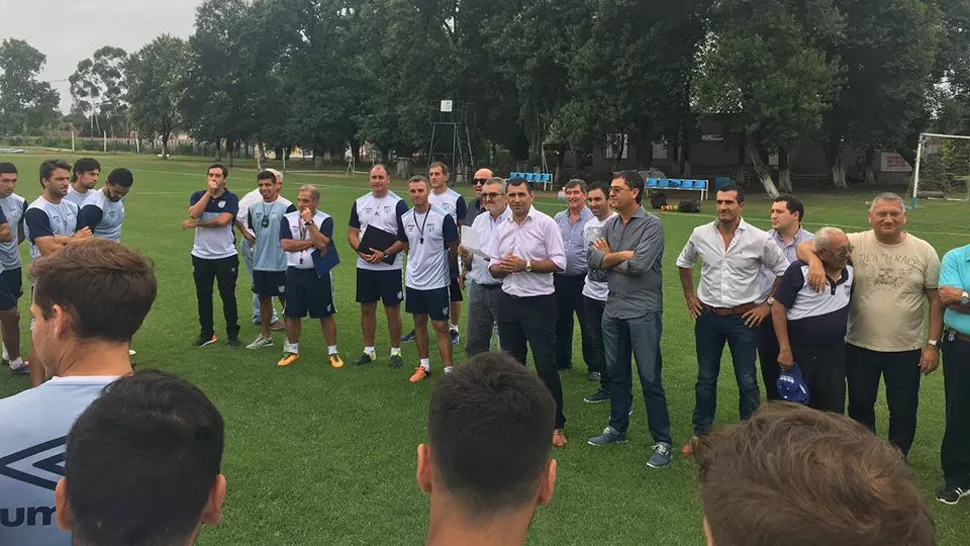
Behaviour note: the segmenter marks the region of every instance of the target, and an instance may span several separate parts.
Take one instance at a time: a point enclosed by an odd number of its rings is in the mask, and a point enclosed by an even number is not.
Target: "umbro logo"
[[[63,436],[5,456],[0,459],[0,475],[54,491],[58,480],[65,472],[64,465],[67,436]]]

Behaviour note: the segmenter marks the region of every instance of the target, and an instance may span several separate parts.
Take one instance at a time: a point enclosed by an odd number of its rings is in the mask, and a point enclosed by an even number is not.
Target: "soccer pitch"
[[[181,230],[191,192],[205,188],[206,161],[112,155],[102,156],[102,182],[111,168],[128,167],[136,181],[126,201],[126,221],[121,242],[138,248],[154,262],[159,282],[158,300],[134,341],[138,368],[159,368],[182,375],[205,391],[221,411],[227,424],[223,471],[229,483],[222,524],[204,530],[198,542],[202,546],[417,544],[424,542],[428,504],[415,485],[416,445],[426,439],[427,400],[442,370],[432,342],[433,378],[415,385],[407,381],[417,360],[414,343],[402,345],[406,366],[392,371],[387,365],[389,343],[382,310],[378,314],[377,362],[360,368],[350,363],[362,350],[358,307],[355,301],[355,256],[345,241],[351,202],[369,190],[365,174],[291,172],[285,176],[283,195],[294,200],[299,185],[313,182],[322,192],[320,209],[332,215],[342,263],[334,271],[339,347],[347,366],[338,370],[328,366],[322,336],[314,322],[304,326],[300,362],[284,369],[277,368],[284,333],[274,332],[275,347],[256,351],[227,347],[219,297],[214,307],[218,343],[204,348],[190,347],[199,331],[190,256],[193,232]],[[574,337],[574,369],[562,373],[569,445],[553,453],[559,464],[557,489],[551,505],[537,512],[528,541],[530,545],[631,544],[704,544],[695,463],[679,454],[679,447],[690,437],[696,372],[692,321],[687,315],[674,261],[693,228],[714,218],[713,202],[707,201],[699,214],[659,213],[667,232],[664,259],[665,317],[663,344],[664,375],[676,452],[672,466],[656,471],[645,466],[651,445],[638,383],[628,445],[594,448],[585,443],[607,425],[609,404],[585,405],[581,398],[594,390],[581,361],[578,330]],[[964,544],[970,531],[970,502],[947,508],[934,499],[940,483],[939,450],[944,428],[943,369],[923,379],[917,436],[909,460],[935,518],[941,545]],[[908,231],[932,243],[940,254],[970,242],[967,202],[922,201],[909,216]],[[801,195],[806,205],[806,230],[832,224],[852,232],[867,229],[865,203],[874,192]],[[14,161],[20,172],[17,193],[32,201],[41,192],[36,171],[41,160],[56,157],[73,162],[78,155],[50,153],[0,156],[0,161]],[[726,350],[719,385],[718,427],[738,421],[737,386]],[[259,332],[250,321],[249,279],[241,262],[237,291],[243,346]],[[227,188],[241,196],[256,186],[253,162],[230,169]],[[762,228],[769,228],[767,199],[759,195],[746,203],[744,219]],[[28,388],[28,377],[0,373],[0,397]],[[550,215],[564,208],[564,203],[545,196],[536,198],[536,207]],[[887,415],[883,396],[876,406],[881,436],[885,437]],[[391,189],[406,198],[405,181],[394,179]],[[28,319],[21,318],[24,340],[29,339]],[[21,312],[26,318],[29,297],[21,299]],[[456,362],[462,362],[464,341],[456,350]],[[413,321],[404,314],[405,333]],[[296,161],[288,167],[308,168]]]

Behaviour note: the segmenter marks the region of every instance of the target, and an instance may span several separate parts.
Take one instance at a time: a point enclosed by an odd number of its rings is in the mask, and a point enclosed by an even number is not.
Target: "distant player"
[[[19,252],[19,245],[25,238],[23,217],[28,205],[26,200],[15,192],[18,179],[18,171],[12,163],[0,163],[0,209],[7,220],[13,235],[10,241],[0,243],[0,279],[16,300],[13,308],[16,322],[12,328],[4,328],[4,335],[11,334],[10,347],[15,348],[13,352],[9,351],[4,341],[2,359],[8,362],[13,373],[27,373],[27,367],[20,355],[20,339],[18,306],[22,291],[22,264]]]
[[[402,216],[402,227],[401,240],[407,243],[408,261],[406,272],[406,311],[414,316],[416,342],[420,364],[409,380],[413,383],[419,382],[431,374],[427,325],[429,316],[437,333],[437,343],[445,373],[451,373],[453,347],[448,335],[449,297],[449,261],[457,257],[458,237],[456,224],[447,212],[429,203],[430,184],[424,176],[414,176],[409,181],[409,192],[413,207]]]
[[[318,251],[322,254],[332,250],[333,220],[329,215],[317,209],[320,201],[320,192],[314,185],[302,185],[298,193],[296,211],[287,213],[281,221],[280,232],[280,241],[283,249],[287,252],[286,295],[285,307],[287,340],[284,346],[284,358],[278,362],[278,367],[285,367],[299,361],[299,342],[301,331],[301,318],[308,315],[312,319],[319,319],[328,348],[329,362],[332,367],[339,368],[345,366],[337,350],[335,311],[332,284],[330,273],[318,274],[315,268],[312,254]]]
[[[262,198],[260,202],[251,204],[246,212],[247,228],[241,232],[246,240],[243,244],[253,249],[253,273],[252,291],[259,297],[260,309],[260,334],[246,348],[253,350],[274,345],[271,330],[274,307],[272,298],[277,297],[282,303],[285,299],[287,261],[285,252],[280,243],[281,225],[285,214],[296,211],[292,203],[280,197],[281,186],[272,172],[262,171],[257,176],[257,186]]]
[[[71,184],[65,197],[69,201],[74,203],[80,208],[84,203],[94,189],[100,175],[101,165],[96,159],[90,158],[81,158],[75,162],[71,176]]]
[[[76,204],[66,199],[69,187],[70,165],[60,160],[47,160],[40,165],[40,182],[44,192],[24,212],[25,234],[30,244],[30,254],[32,260],[53,254],[74,240],[91,237],[91,231],[86,227],[80,226],[78,222],[79,210]],[[40,385],[44,378],[44,366],[36,365],[30,368],[31,382],[34,387]],[[29,359],[36,362],[36,353],[33,347]]]
[[[128,193],[133,183],[133,175],[128,169],[118,168],[111,172],[101,190],[91,192],[87,199],[81,207],[79,225],[90,229],[94,237],[109,239],[119,243],[125,214],[124,198]]]

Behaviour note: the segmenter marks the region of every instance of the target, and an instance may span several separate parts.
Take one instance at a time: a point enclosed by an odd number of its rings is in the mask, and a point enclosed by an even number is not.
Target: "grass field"
[[[382,312],[379,317],[377,364],[333,370],[326,363],[326,350],[317,327],[304,327],[303,360],[293,367],[277,369],[282,333],[275,333],[276,348],[251,351],[227,347],[219,302],[215,303],[218,344],[200,349],[189,346],[199,331],[189,255],[193,232],[181,230],[190,192],[204,188],[204,162],[121,156],[103,156],[103,173],[121,165],[133,170],[136,182],[126,201],[127,217],[122,241],[141,250],[154,261],[160,285],[157,302],[134,342],[140,368],[157,367],[182,375],[203,389],[222,411],[228,430],[223,470],[230,485],[222,524],[202,531],[201,546],[415,544],[424,541],[427,502],[414,483],[416,445],[425,440],[427,400],[438,376],[415,386],[406,381],[417,361],[414,344],[404,345],[405,367],[394,371],[387,368],[388,341]],[[694,462],[677,455],[671,468],[651,471],[645,464],[651,446],[642,401],[635,405],[628,445],[595,449],[584,443],[607,423],[608,405],[586,406],[581,398],[592,389],[580,361],[574,369],[563,374],[569,446],[554,453],[560,464],[555,501],[536,515],[529,545],[627,544],[703,544]],[[664,374],[676,447],[689,438],[696,369],[692,324],[685,310],[674,261],[694,225],[713,220],[713,206],[706,203],[701,215],[660,214],[666,228]],[[339,348],[348,362],[361,352],[359,313],[354,300],[355,267],[345,237],[351,202],[368,190],[365,177],[320,173],[289,173],[284,181],[284,195],[293,199],[300,183],[318,183],[323,194],[321,208],[334,216],[343,263],[335,272]],[[970,531],[970,502],[948,508],[933,500],[940,481],[939,448],[943,433],[944,405],[941,371],[924,380],[917,437],[909,459],[935,516],[941,545],[963,545]],[[932,243],[940,253],[970,242],[966,202],[926,202],[910,213],[909,230]],[[866,230],[865,202],[871,194],[806,195],[806,228],[813,231],[826,223],[852,230]],[[40,160],[56,154],[0,156],[17,164],[21,174],[17,192],[31,200],[40,193],[36,172]],[[737,388],[726,359],[720,383],[718,425],[737,421]],[[255,187],[255,166],[232,169],[228,188],[241,195]],[[767,200],[750,198],[744,218],[760,227],[769,228]],[[27,378],[0,373],[0,397],[28,387]],[[249,317],[249,280],[242,269],[237,289],[241,320]],[[537,198],[536,207],[551,215],[565,206],[553,198]],[[244,345],[257,335],[257,328],[244,319],[241,336]],[[881,430],[885,434],[886,410],[881,398],[878,408]],[[404,196],[405,185],[398,179],[391,188]],[[405,332],[412,322],[405,316]]]

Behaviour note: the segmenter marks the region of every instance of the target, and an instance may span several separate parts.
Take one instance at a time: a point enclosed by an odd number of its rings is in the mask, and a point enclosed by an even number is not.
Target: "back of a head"
[[[140,327],[155,299],[157,292],[157,283],[151,263],[138,251],[107,239],[94,238],[69,244],[57,252],[32,262],[30,274],[35,283],[34,302],[48,319],[54,305],[58,305],[72,315],[72,333],[81,339],[97,339],[121,342],[128,342]],[[73,281],[82,278],[83,282]]]
[[[549,464],[555,417],[555,404],[548,390],[538,378],[505,353],[481,353],[441,380],[432,393],[429,414],[429,439],[436,482],[460,507],[460,511],[471,520],[487,521],[497,515],[522,509],[533,502],[543,473]]]
[[[843,416],[788,403],[772,403],[764,406],[747,421],[716,433],[701,441],[695,452],[700,468],[700,494],[714,546],[829,546],[840,544],[859,546],[930,546],[935,543],[933,521],[910,472],[900,453],[857,423]]]
[[[212,489],[219,475],[223,448],[223,420],[217,409],[201,391],[183,379],[163,372],[147,369],[117,380],[81,414],[71,429],[67,442],[65,475],[74,544],[96,546],[170,546],[186,544],[196,531]]]

